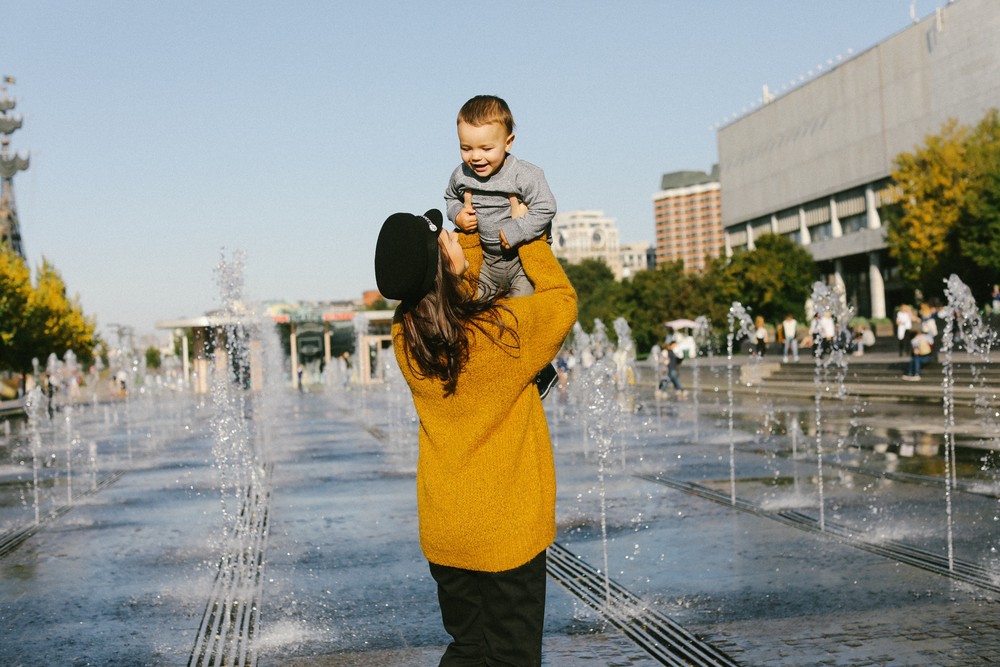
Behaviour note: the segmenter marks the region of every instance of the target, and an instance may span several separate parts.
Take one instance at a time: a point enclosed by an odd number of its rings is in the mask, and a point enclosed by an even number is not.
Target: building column
[[[192,330],[194,341],[193,359],[195,385],[193,390],[198,394],[205,394],[208,390],[208,386],[209,362],[207,356],[207,329],[204,327],[196,327]]]
[[[884,319],[886,316],[886,305],[884,279],[881,271],[879,254],[876,252],[869,252],[869,277],[871,308],[871,317],[874,319]]]
[[[843,266],[842,259],[834,259],[834,286],[846,300],[846,287],[845,282],[843,279]]]
[[[842,228],[836,208],[835,200],[832,196],[829,201],[830,219],[831,227],[832,238],[839,238],[843,236]]]
[[[297,353],[297,337],[294,320],[289,322],[290,327],[289,344],[290,345],[289,354],[291,362],[291,382],[293,387],[298,388],[298,381],[297,370],[299,365]]]
[[[798,210],[800,237],[800,245],[806,246],[811,244],[811,235],[806,223],[804,209],[800,206]]]
[[[746,223],[745,227],[747,238],[747,248],[749,252],[755,249],[754,236],[752,227],[750,223]]]
[[[875,199],[875,193],[870,183],[865,190],[866,209],[867,221],[867,227],[871,229],[876,229],[881,228],[882,224],[877,209]]]
[[[324,319],[323,323],[324,325],[324,368],[329,369],[332,360],[331,351],[331,342],[332,332],[331,332],[329,320]]]

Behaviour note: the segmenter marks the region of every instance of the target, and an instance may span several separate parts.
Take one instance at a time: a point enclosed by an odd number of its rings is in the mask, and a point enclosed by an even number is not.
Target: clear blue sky
[[[596,209],[617,220],[623,241],[653,241],[652,198],[665,171],[708,170],[718,160],[714,126],[755,103],[765,83],[773,92],[831,60],[864,50],[909,25],[911,0],[654,0],[473,3],[464,2],[193,0],[7,0],[0,8],[0,74],[17,77],[12,93],[25,123],[11,138],[14,149],[31,152],[32,167],[14,179],[24,242],[32,267],[47,257],[105,334],[112,323],[132,325],[138,333],[153,332],[155,320],[199,315],[220,304],[213,271],[223,253],[246,252],[246,292],[249,299],[350,299],[375,286],[371,259],[379,224],[391,212],[442,208],[444,184],[459,159],[454,116],[467,97],[486,92],[507,99],[519,124],[513,153],[544,168],[561,210]],[[946,0],[916,0],[916,14],[923,18]]]

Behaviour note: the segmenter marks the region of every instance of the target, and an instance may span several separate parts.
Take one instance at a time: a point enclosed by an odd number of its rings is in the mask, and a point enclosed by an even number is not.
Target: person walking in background
[[[837,334],[837,328],[831,313],[826,310],[819,319],[818,322],[822,343],[820,356],[831,353],[834,348],[835,338]]]
[[[513,298],[477,294],[476,282],[483,260],[479,235],[444,231],[442,213],[431,209],[421,216],[398,212],[385,220],[378,237],[375,255],[376,283],[383,297],[399,300],[391,330],[397,362],[411,392],[420,425],[416,486],[420,543],[436,585],[443,626],[452,637],[439,665],[513,665],[538,667],[541,663],[546,577],[546,550],[555,537],[556,474],[549,433],[535,376],[554,359],[577,317],[576,293],[545,239],[529,241],[518,248],[520,261],[534,288],[532,295]],[[526,214],[526,206],[513,202],[513,218]]]
[[[932,307],[929,303],[925,302],[920,305],[919,313],[920,323],[919,330],[929,336],[932,342],[933,349],[931,353],[931,361],[937,361],[937,354],[939,330],[937,324],[937,308]]]
[[[681,362],[681,358],[676,354],[677,343],[674,339],[666,344],[666,348],[662,351],[662,355],[665,360],[666,366],[666,378],[659,381],[657,392],[657,397],[661,398],[665,397],[669,386],[673,386],[678,398],[685,398],[687,395],[681,384],[679,374],[679,366]]]
[[[754,349],[754,354],[761,358],[766,355],[767,347],[767,333],[764,317],[759,315],[755,318]]]
[[[791,351],[794,362],[799,362],[797,332],[798,323],[793,315],[789,313],[785,317],[781,324],[781,331],[784,337],[783,356],[783,363],[788,363],[789,359],[789,352]]]
[[[910,306],[905,303],[898,308],[895,320],[896,328],[896,335],[898,342],[898,350],[899,356],[904,356],[904,353],[908,352],[909,344],[909,339],[913,325],[913,321]]]
[[[934,347],[932,338],[926,332],[920,331],[911,340],[911,356],[907,371],[903,376],[903,379],[911,381],[918,381],[921,379],[920,374],[922,367],[931,360],[931,355]]]

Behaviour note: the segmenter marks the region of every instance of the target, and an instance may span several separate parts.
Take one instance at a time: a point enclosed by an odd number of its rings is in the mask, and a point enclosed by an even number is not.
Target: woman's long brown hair
[[[499,345],[515,349],[520,345],[516,330],[506,325],[500,311],[512,312],[498,301],[506,292],[476,297],[476,284],[452,273],[444,268],[443,257],[439,257],[436,280],[429,293],[416,304],[402,312],[401,320],[407,358],[412,370],[415,363],[419,375],[441,379],[446,396],[453,393],[461,370],[468,359],[470,330],[470,324]]]

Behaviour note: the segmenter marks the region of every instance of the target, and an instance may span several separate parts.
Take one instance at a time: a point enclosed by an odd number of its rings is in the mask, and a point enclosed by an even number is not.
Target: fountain
[[[824,391],[824,380],[831,368],[836,369],[834,385],[837,391],[835,397],[842,398],[845,392],[844,380],[847,369],[847,350],[842,338],[849,330],[849,324],[852,314],[846,303],[842,290],[832,289],[821,281],[813,284],[812,301],[820,329],[819,343],[814,340],[813,355],[815,364],[814,381],[815,425],[815,435],[817,470],[817,489],[819,500],[819,530],[825,530],[824,473],[823,469],[824,457],[822,438],[823,430],[822,409],[821,405]]]
[[[886,426],[927,419],[920,406],[888,405],[872,416],[848,412],[843,401],[827,401],[821,413],[815,396],[841,396],[847,361],[824,355],[815,369],[821,380],[773,407],[790,424],[784,434],[761,433],[735,413],[754,410],[760,397],[733,376],[737,336],[749,336],[749,315],[734,303],[727,347],[728,406],[705,399],[713,389],[697,377],[710,366],[694,363],[693,398],[681,410],[656,414],[656,429],[649,428],[655,385],[636,371],[628,322],[615,320],[616,346],[596,321],[593,336],[575,330],[568,396],[546,398],[558,472],[557,543],[550,551],[550,574],[563,585],[550,587],[545,650],[552,664],[579,664],[597,655],[603,664],[780,664],[793,641],[798,663],[878,661],[888,649],[903,664],[945,663],[922,638],[932,631],[956,665],[994,650],[987,632],[964,630],[993,622],[990,601],[1000,588],[996,559],[997,484],[982,451],[969,454],[968,439],[982,435],[981,449],[996,451],[996,422],[985,375],[973,419],[956,409],[956,399],[971,395],[951,374],[957,341],[986,368],[994,334],[976,332],[976,310],[957,283],[949,283],[949,317],[943,342],[946,459],[943,480],[936,462],[888,456],[905,444],[919,452],[925,442]],[[0,437],[0,634],[0,663],[18,664],[29,654],[40,664],[309,664],[309,660],[341,664],[433,664],[444,645],[433,588],[417,539],[413,469],[418,425],[391,351],[375,354],[382,383],[349,391],[330,385],[302,395],[290,388],[282,350],[243,296],[243,257],[222,259],[217,272],[224,320],[208,400],[151,378],[132,380],[141,368],[113,359],[130,373],[129,395],[101,404],[56,402],[53,420],[40,387],[31,391],[31,419]],[[796,451],[814,435],[821,483],[825,467],[839,467],[842,484],[831,478],[818,523],[800,511],[802,496],[774,501],[773,490],[813,483],[815,468],[799,474]],[[821,435],[840,430],[844,458],[825,462]],[[927,527],[940,513],[940,495],[932,480],[946,485],[948,528]],[[247,360],[264,368],[264,388],[247,390]],[[844,440],[863,428],[877,420],[880,434]],[[802,431],[797,413],[807,415],[815,402],[816,419]],[[698,349],[707,349],[708,321],[703,318]],[[721,443],[729,439],[728,479]]]
[[[983,322],[971,291],[954,273],[946,281],[945,293],[947,300],[945,324],[941,342],[941,352],[943,359],[943,399],[945,450],[944,454],[947,548],[949,570],[954,571],[953,506],[953,494],[957,484],[956,472],[957,468],[955,434],[954,365],[953,359],[956,342],[961,342],[967,352],[984,365],[989,363],[991,350],[997,341],[997,333],[987,328]],[[974,376],[978,374],[974,365]],[[996,411],[989,410],[994,416]]]
[[[755,328],[752,320],[743,305],[734,301],[728,311],[727,318],[729,329],[727,336],[727,388],[728,410],[729,452],[730,486],[731,500],[734,505],[736,501],[735,441],[734,434],[734,392],[733,367],[734,347],[736,342],[744,338],[753,339]]]

